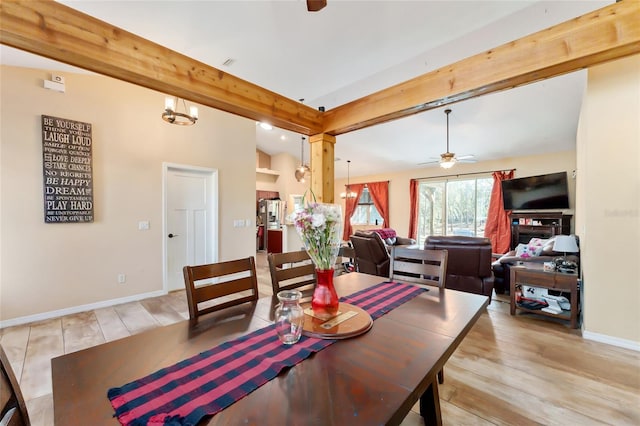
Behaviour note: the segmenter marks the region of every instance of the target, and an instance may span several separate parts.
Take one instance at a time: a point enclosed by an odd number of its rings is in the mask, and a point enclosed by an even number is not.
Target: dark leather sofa
[[[448,250],[447,274],[445,288],[479,294],[491,297],[494,285],[494,279],[491,267],[492,257],[492,249],[490,239],[482,237],[454,236],[428,236],[424,244],[424,249],[444,249]]]

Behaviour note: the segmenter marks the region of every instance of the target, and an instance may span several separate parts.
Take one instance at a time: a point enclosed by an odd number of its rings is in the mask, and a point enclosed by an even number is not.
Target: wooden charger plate
[[[305,310],[303,330],[303,334],[310,337],[325,339],[344,339],[357,336],[367,332],[373,326],[373,321],[370,315],[362,309],[356,306],[346,303],[339,303],[339,314],[334,318],[327,320],[322,320],[307,314],[307,309],[310,309],[310,304],[302,306]],[[349,317],[335,325],[331,324],[334,320],[339,321],[345,317]]]

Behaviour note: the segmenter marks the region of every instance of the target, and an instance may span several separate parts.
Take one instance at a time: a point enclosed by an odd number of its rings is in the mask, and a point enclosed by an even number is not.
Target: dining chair
[[[252,257],[216,263],[193,266],[187,266],[183,268],[190,319],[195,322],[202,315],[247,302],[258,300],[258,286],[255,263],[255,259]]]
[[[315,271],[315,267],[305,249],[299,251],[280,253],[269,253],[267,257],[271,276],[271,280],[273,295],[277,295],[278,291],[293,289],[299,289],[304,290],[315,285],[316,281]]]
[[[391,253],[390,278],[394,280],[402,281],[445,288],[448,254],[447,250],[430,250],[413,248],[393,247]]]
[[[390,273],[390,278],[395,281],[400,281],[423,285],[436,286],[440,288],[445,288],[447,271],[447,266],[448,254],[447,250],[430,250],[413,248],[393,247],[391,252]],[[444,381],[444,370],[440,370],[437,375],[438,381],[441,385]]]
[[[30,421],[25,403],[19,385],[12,368],[9,362],[3,347],[0,347],[0,424],[10,426],[30,426]]]

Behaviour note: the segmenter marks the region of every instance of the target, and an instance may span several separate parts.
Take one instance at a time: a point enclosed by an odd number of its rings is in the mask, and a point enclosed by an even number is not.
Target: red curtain
[[[389,201],[388,180],[383,182],[368,183],[367,186],[373,202],[378,212],[383,219],[383,227],[390,227],[389,212]]]
[[[501,254],[506,253],[510,248],[511,237],[510,222],[510,212],[505,211],[503,207],[503,196],[501,188],[501,183],[503,180],[512,179],[514,175],[514,171],[512,170],[507,172],[497,171],[492,174],[494,181],[489,205],[484,236],[490,238],[493,252]]]
[[[349,241],[349,238],[352,233],[352,228],[350,223],[350,219],[353,214],[354,213],[361,195],[363,191],[365,184],[350,184],[350,190],[358,195],[354,198],[345,198],[345,212],[344,216],[343,237],[343,241]]]
[[[418,213],[418,193],[419,181],[416,179],[410,179],[410,219],[408,237],[413,239],[417,239]]]

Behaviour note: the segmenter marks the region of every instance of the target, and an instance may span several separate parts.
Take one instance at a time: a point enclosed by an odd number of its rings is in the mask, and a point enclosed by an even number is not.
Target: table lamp
[[[579,252],[579,249],[576,240],[575,236],[569,235],[559,235],[555,237],[555,241],[553,247],[553,251],[558,252],[563,252],[564,256],[556,260],[557,267],[560,272],[574,272],[577,266],[574,262],[568,262],[566,259],[566,253],[575,253]]]

